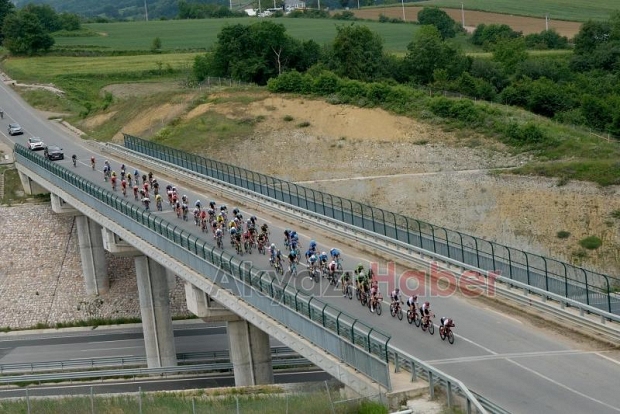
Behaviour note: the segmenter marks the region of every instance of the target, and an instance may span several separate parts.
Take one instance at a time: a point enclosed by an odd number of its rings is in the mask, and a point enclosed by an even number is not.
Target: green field
[[[575,21],[602,20],[607,20],[613,12],[620,11],[620,1],[615,0],[494,0],[428,0],[414,3],[421,6],[436,6],[461,9],[461,4],[468,10],[476,10],[515,15],[543,17],[548,14],[551,19]]]
[[[84,37],[56,37],[56,48],[70,47],[78,49],[123,50],[149,50],[155,37],[159,37],[162,42],[162,50],[169,51],[206,50],[213,45],[222,27],[227,24],[250,24],[261,20],[255,18],[237,18],[229,19],[180,20],[122,23],[107,23],[85,24],[84,27],[98,33],[98,36]],[[321,44],[329,42],[336,38],[336,26],[351,23],[328,19],[302,19],[283,18],[271,20],[283,24],[287,29],[287,33],[293,37],[304,40],[312,39]],[[414,33],[420,27],[412,24],[394,24],[374,22],[359,22],[379,34],[384,40],[384,49],[393,52],[405,52],[407,44],[411,41]]]
[[[125,56],[83,57],[46,56],[30,58],[12,58],[3,62],[3,67],[10,73],[13,78],[18,79],[22,82],[51,82],[54,78],[69,74],[73,76],[86,75],[106,75],[136,73],[156,70],[160,63],[164,70],[169,64],[172,69],[179,70],[192,67],[196,53],[182,53],[174,54],[156,54]]]

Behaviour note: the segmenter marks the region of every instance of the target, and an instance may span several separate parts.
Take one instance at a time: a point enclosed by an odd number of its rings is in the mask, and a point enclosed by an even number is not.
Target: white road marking
[[[602,401],[594,398],[588,395],[576,390],[548,377],[513,360],[507,359],[507,361],[531,373],[552,383],[557,386],[569,391],[593,402],[597,403],[617,412],[620,412],[620,408],[613,406]]]
[[[620,408],[613,406],[602,401],[594,398],[572,388],[557,381],[519,363],[509,358],[505,358],[506,361],[511,363],[543,379],[548,381],[557,386],[575,394],[581,397],[604,406],[613,410],[613,411],[620,412]],[[463,337],[459,336],[463,340],[488,352],[496,356],[499,354],[473,341]]]
[[[596,355],[605,359],[613,363],[620,365],[620,361],[610,357],[601,354],[601,352],[611,352],[609,351],[598,351],[600,352],[595,352]]]
[[[599,351],[564,350],[558,351],[550,351],[530,352],[514,353],[490,355],[463,357],[447,359],[427,361],[426,362],[434,364],[443,364],[467,362],[472,362],[503,359],[514,358],[526,358],[535,357],[554,356],[588,354],[598,354]]]

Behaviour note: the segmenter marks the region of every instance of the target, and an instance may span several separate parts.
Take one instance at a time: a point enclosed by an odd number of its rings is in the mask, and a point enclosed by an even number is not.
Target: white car
[[[30,150],[43,150],[45,147],[45,145],[41,139],[37,137],[32,137],[28,139],[28,146]]]

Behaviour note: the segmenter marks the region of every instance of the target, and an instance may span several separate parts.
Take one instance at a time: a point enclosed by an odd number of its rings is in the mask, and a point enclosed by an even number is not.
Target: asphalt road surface
[[[327,302],[392,335],[391,344],[405,350],[463,381],[468,387],[514,413],[620,413],[620,354],[610,348],[599,347],[594,350],[587,344],[537,328],[526,320],[488,308],[486,303],[453,295],[446,297],[420,295],[420,301],[429,300],[437,317],[450,316],[456,320],[456,340],[454,346],[440,340],[437,333],[433,336],[390,316],[385,302],[383,316],[372,314],[354,300],[345,299],[325,283],[316,285],[301,273],[294,281],[297,288],[322,297]],[[46,144],[53,144],[64,148],[66,159],[58,163],[72,169],[70,157],[74,153],[78,156],[79,164],[75,171],[97,183],[105,185],[101,171],[103,158],[81,145],[80,141],[56,124],[41,117],[5,85],[0,85],[0,107],[5,109],[5,117],[0,122],[0,130],[6,134],[6,126],[10,120],[20,123],[26,134],[7,138],[11,141],[25,143],[29,136],[40,136]],[[275,217],[244,211],[244,216],[257,215],[260,223],[268,222],[274,240],[281,246],[283,228],[296,227]],[[311,231],[300,231],[302,245],[307,248],[310,238],[315,238],[321,250],[329,250],[335,242]],[[364,259],[364,254],[353,247],[339,246],[343,254],[345,268],[351,268]],[[199,198],[205,206],[212,197],[206,190],[199,194],[173,183],[182,194],[188,194],[191,206]],[[181,223],[169,207],[159,214],[190,231],[200,233],[192,222]],[[267,257],[254,254],[250,256],[254,266],[269,268]],[[98,171],[92,171],[88,165],[91,154],[96,157]],[[122,160],[110,159],[113,169],[118,172]],[[163,177],[158,180],[163,189],[169,181]],[[226,237],[226,251],[232,251]],[[127,165],[127,170],[133,172],[135,166]],[[389,294],[383,286],[383,295],[387,298]],[[228,203],[229,212],[235,206]]]
[[[135,327],[103,327],[95,329],[64,330],[48,333],[38,333],[32,332],[5,337],[0,343],[0,364],[21,363],[129,356],[145,356],[145,351],[141,326]],[[40,386],[31,386],[28,391],[30,396],[75,395],[88,395],[92,386],[94,394],[128,393],[140,391],[151,391],[178,390],[234,386],[234,376],[229,373],[196,374],[186,378],[146,378],[130,381],[107,380],[103,382],[64,384],[52,384]],[[200,321],[193,321],[189,323],[175,323],[174,332],[177,353],[213,351],[228,350],[228,340],[225,325],[217,324],[207,324]],[[331,376],[316,368],[305,368],[296,372],[275,372],[275,383],[290,383],[327,380]],[[25,389],[0,388],[0,398],[25,397]],[[282,346],[279,342],[272,339],[272,346]]]

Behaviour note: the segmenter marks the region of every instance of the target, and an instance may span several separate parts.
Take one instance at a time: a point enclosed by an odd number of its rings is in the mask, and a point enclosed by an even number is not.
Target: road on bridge
[[[402,321],[392,318],[386,308],[382,316],[372,314],[355,300],[348,300],[323,281],[319,287],[301,273],[295,280],[296,288],[321,297],[325,301],[368,324],[392,335],[391,344],[433,364],[443,371],[463,381],[467,386],[513,413],[620,413],[620,395],[617,391],[620,380],[620,356],[618,351],[602,346],[592,347],[589,341],[580,341],[540,328],[518,313],[517,308],[505,313],[491,308],[488,302],[458,296],[425,298],[421,296],[420,301],[429,300],[437,317],[449,316],[455,319],[457,336],[454,346],[440,340],[437,334],[432,336]],[[0,106],[5,108],[5,117],[0,123],[0,130],[5,132],[8,122],[19,122],[25,130],[25,135],[5,138],[25,145],[28,136],[39,136],[48,144],[55,144],[65,149],[66,159],[58,163],[72,170],[70,157],[74,152],[80,161],[74,171],[100,185],[109,187],[109,183],[104,183],[101,171],[91,171],[87,165],[91,155],[95,155],[100,170],[104,156],[96,153],[77,138],[54,123],[46,120],[30,107],[6,85],[1,85]],[[254,211],[243,211],[245,217],[254,214],[259,218],[259,223],[268,222],[274,240],[281,245],[281,236],[284,228],[295,228],[294,224]],[[351,268],[361,261],[366,262],[371,257],[351,242],[338,246],[343,252],[345,268]],[[302,245],[307,246],[310,238],[316,239],[321,250],[327,250],[335,244],[334,240],[310,229],[300,231]],[[191,200],[200,199],[205,204],[213,197],[220,205],[223,201],[212,196],[206,188],[198,194],[173,182],[182,194],[187,194]],[[190,231],[201,234],[192,222],[181,223],[169,207],[156,214]],[[269,269],[267,257],[254,254],[250,256],[254,266]],[[163,189],[170,181],[166,176],[158,179]],[[122,160],[111,160],[114,169],[118,171]],[[374,259],[384,269],[386,260]],[[227,200],[229,211],[235,206],[233,201]],[[232,254],[231,246],[226,241],[226,250]],[[127,171],[133,171],[135,166],[127,164]],[[389,294],[383,287],[382,292],[386,298]]]
[[[146,356],[141,325],[121,327],[100,327],[96,329],[68,329],[51,332],[34,331],[21,333],[17,332],[3,336],[0,342],[0,364],[27,363],[110,357]],[[92,385],[94,394],[124,393],[141,391],[154,391],[192,389],[235,386],[233,373],[196,374],[186,378],[146,378],[129,381],[109,381],[93,383],[55,384],[29,387],[29,396],[76,395],[88,395]],[[228,350],[228,338],[225,325],[192,320],[175,322],[174,327],[176,349],[178,353],[186,353]],[[275,372],[275,383],[291,383],[311,381],[323,381],[331,377],[317,367],[312,367],[293,372]],[[0,398],[16,398],[25,396],[25,390],[21,388],[0,389]],[[271,339],[271,346],[282,346],[278,341]]]

